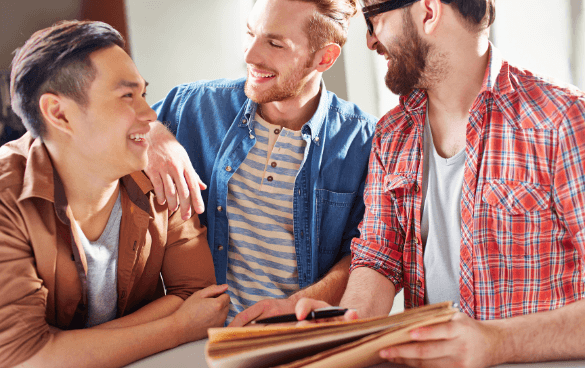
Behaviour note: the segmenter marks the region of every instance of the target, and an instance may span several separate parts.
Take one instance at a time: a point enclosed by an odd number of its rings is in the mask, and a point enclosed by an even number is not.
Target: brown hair
[[[351,19],[357,12],[357,0],[292,0],[314,4],[317,8],[314,14],[309,20],[306,29],[309,39],[309,44],[312,52],[316,52],[327,44],[332,42],[337,44],[341,47],[346,43],[350,17]]]
[[[124,48],[124,41],[120,33],[106,23],[89,21],[63,21],[33,34],[21,48],[17,49],[12,64],[10,88],[13,109],[33,136],[42,138],[46,131],[46,127],[39,106],[39,99],[45,93],[51,93],[66,96],[72,99],[82,106],[87,105],[87,89],[96,76],[96,71],[89,58],[90,54],[95,51],[117,45]]]

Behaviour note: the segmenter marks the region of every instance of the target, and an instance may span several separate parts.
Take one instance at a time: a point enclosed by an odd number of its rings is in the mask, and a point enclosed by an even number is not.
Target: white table
[[[130,368],[157,368],[161,367],[170,368],[203,368],[207,367],[204,355],[204,347],[207,340],[201,340],[194,342],[185,344],[173,349],[162,352],[138,361],[127,366]],[[526,364],[507,364],[498,366],[498,368],[572,368],[585,367],[585,361],[568,361],[566,362],[554,362]],[[385,363],[370,368],[396,368],[404,366]]]

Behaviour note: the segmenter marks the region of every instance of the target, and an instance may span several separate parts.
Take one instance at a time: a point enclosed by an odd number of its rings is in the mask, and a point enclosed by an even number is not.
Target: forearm
[[[340,305],[344,307],[357,310],[359,318],[365,318],[389,314],[392,307],[395,294],[395,288],[391,281],[381,274],[372,269],[365,267],[361,267],[355,269],[350,275],[346,289],[342,299]]]
[[[552,311],[538,313],[507,319],[483,322],[488,326],[495,328],[500,334],[501,338],[494,354],[498,354],[498,363],[511,362],[530,362],[575,359],[581,359],[585,358],[585,316],[585,299]]]
[[[135,312],[131,314],[94,327],[98,329],[107,329],[129,327],[147,323],[166,317],[178,310],[184,300],[179,297],[174,295],[167,295],[152,302]]]
[[[23,367],[114,367],[123,366],[132,362],[160,351],[175,347],[182,343],[174,321],[170,316],[148,323],[130,327],[111,329],[91,329],[64,331],[54,334],[50,341],[34,356],[25,363]]]
[[[314,284],[292,295],[290,298],[295,303],[302,298],[308,298],[321,300],[333,305],[338,305],[344,293],[349,277],[349,267],[351,260],[351,256],[347,255],[336,264],[332,268],[323,278]]]

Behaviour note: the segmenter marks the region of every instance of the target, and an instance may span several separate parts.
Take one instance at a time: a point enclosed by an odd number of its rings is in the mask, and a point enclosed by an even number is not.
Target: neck
[[[308,81],[299,95],[282,101],[276,101],[262,104],[258,107],[261,109],[262,117],[271,124],[278,125],[291,130],[300,130],[304,124],[311,119],[318,107],[320,99],[320,89],[321,73],[317,73]]]
[[[446,115],[453,119],[467,119],[471,107],[481,90],[486,70],[489,60],[489,44],[486,36],[479,36],[475,39],[459,40],[455,41],[456,46],[448,51],[447,71],[443,78],[430,88],[428,89],[429,103],[429,109],[433,110],[433,114]]]
[[[53,163],[63,183],[66,197],[75,219],[86,236],[90,241],[97,240],[103,231],[109,218],[119,192],[119,178],[107,177],[103,169],[93,162],[86,162],[81,155],[73,154],[70,147],[52,142],[44,141]]]

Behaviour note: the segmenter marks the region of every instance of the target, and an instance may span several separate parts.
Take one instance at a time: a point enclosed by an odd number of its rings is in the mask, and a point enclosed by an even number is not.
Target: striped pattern
[[[466,139],[466,158],[461,202],[460,303],[462,311],[477,319],[496,319],[555,309],[585,297],[585,94],[572,87],[557,86],[527,71],[513,67],[501,59],[496,49],[491,46],[490,61],[481,92],[471,110]],[[420,230],[422,167],[422,137],[427,97],[424,91],[415,90],[412,94],[401,98],[401,104],[380,120],[375,134],[364,198],[367,210],[361,225],[361,237],[352,243],[352,269],[364,266],[378,270],[392,281],[398,289],[405,288],[405,307],[410,308],[424,304],[424,272]]]
[[[255,126],[256,143],[228,183],[227,212],[229,224],[229,241],[227,277],[231,302],[228,318],[228,323],[241,311],[259,301],[268,298],[284,298],[298,290],[297,260],[293,232],[293,193],[295,180],[304,156],[306,143],[302,138],[300,131],[293,131],[269,124],[257,115]]]

